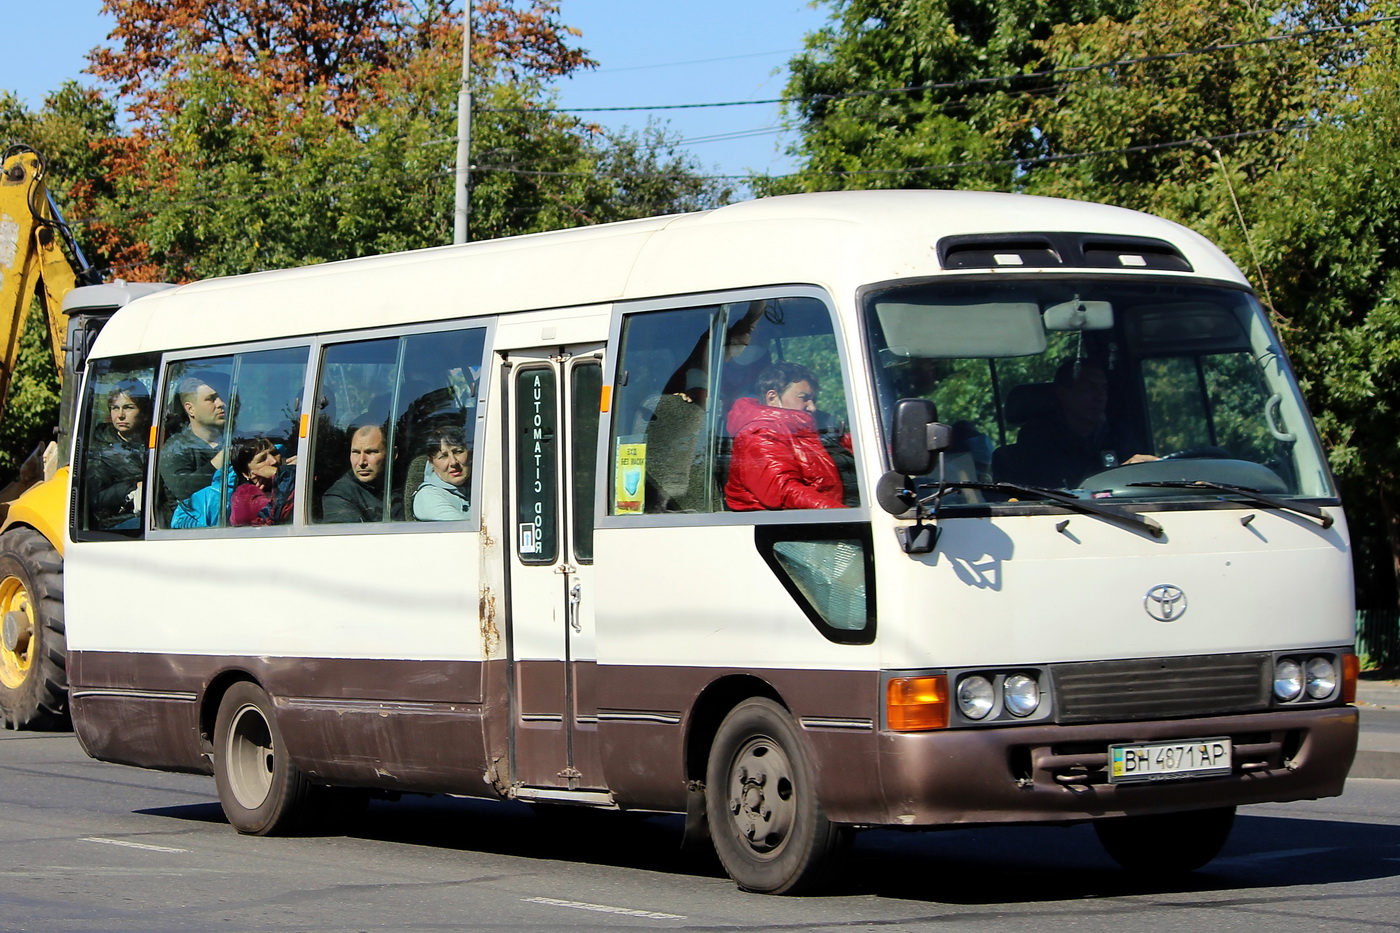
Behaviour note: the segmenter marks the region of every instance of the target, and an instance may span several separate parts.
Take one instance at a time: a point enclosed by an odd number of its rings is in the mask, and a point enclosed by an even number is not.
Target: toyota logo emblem
[[[1184,591],[1177,586],[1164,584],[1152,587],[1147,593],[1144,599],[1144,606],[1148,614],[1158,621],[1171,622],[1181,617],[1187,611],[1187,600]]]

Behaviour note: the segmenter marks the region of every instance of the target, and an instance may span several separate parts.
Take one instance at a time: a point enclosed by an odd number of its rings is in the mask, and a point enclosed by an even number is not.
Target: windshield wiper
[[[1233,494],[1262,506],[1295,513],[1314,519],[1325,529],[1330,528],[1334,523],[1333,517],[1320,508],[1315,506],[1289,502],[1270,496],[1254,488],[1210,481],[1198,480],[1194,481],[1150,481],[1129,483],[1128,486],[1209,490]]]
[[[1050,500],[1069,508],[1127,526],[1145,529],[1154,537],[1161,537],[1164,532],[1162,526],[1154,520],[1143,515],[1079,498],[1060,491],[1037,486],[1004,482],[990,483],[963,482],[940,483],[937,491],[930,498],[936,500],[949,490],[958,489],[972,489],[1004,493],[1010,496],[1018,493],[1032,495]]]

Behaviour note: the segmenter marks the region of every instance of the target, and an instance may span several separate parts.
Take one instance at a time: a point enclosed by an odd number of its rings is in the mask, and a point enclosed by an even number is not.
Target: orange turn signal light
[[[888,728],[892,731],[902,732],[925,731],[947,728],[949,718],[949,698],[946,674],[893,678],[887,683],[886,704]]]
[[[1351,704],[1355,703],[1356,698],[1360,664],[1359,656],[1353,653],[1347,653],[1342,656],[1342,698],[1344,703]]]

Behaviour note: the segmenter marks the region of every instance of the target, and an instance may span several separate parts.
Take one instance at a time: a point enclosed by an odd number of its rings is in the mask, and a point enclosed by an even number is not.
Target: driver
[[[1156,460],[1154,455],[1130,452],[1137,446],[1107,421],[1108,379],[1105,370],[1096,362],[1086,359],[1068,359],[1057,367],[1052,384],[1055,403],[1046,413],[1029,421],[1020,429],[1016,443],[998,451],[994,465],[996,481],[1027,484],[1055,488],[1076,488],[1088,476],[1113,467]]]

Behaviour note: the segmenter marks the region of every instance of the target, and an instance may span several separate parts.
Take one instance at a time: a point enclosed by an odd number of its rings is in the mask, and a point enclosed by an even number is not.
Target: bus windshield
[[[1231,487],[1275,497],[1330,498],[1335,495],[1329,472],[1279,344],[1255,298],[1245,290],[1164,280],[1058,276],[1041,278],[947,280],[874,290],[864,300],[864,317],[887,445],[894,403],[900,398],[924,398],[935,402],[939,421],[952,425],[952,445],[925,483],[945,484],[944,505],[1037,500],[1037,488],[1083,497],[1139,500],[1228,495]],[[1017,491],[977,488],[981,483],[1022,486]]]

